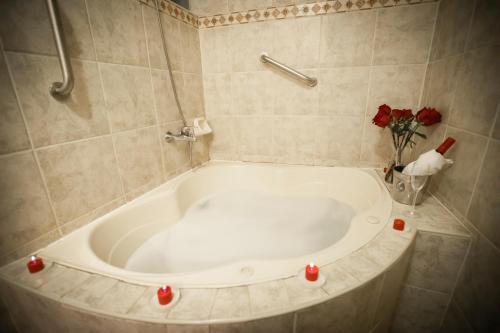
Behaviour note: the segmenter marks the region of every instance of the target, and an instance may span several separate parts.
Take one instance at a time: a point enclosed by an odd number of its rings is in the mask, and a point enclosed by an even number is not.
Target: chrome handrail
[[[74,86],[74,79],[72,70],[63,35],[61,22],[56,0],[46,0],[47,8],[55,40],[58,55],[63,77],[63,82],[53,82],[51,85],[49,90],[51,95],[56,98],[70,94]]]
[[[269,57],[266,53],[262,53],[260,57],[261,61],[264,63],[268,63],[274,66],[280,70],[306,83],[308,86],[313,87],[317,85],[317,79],[312,77],[310,77],[295,70],[286,65],[283,64]]]

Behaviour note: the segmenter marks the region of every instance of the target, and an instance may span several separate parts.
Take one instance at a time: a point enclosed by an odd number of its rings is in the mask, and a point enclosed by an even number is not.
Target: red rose
[[[437,109],[424,107],[424,108],[419,111],[416,115],[416,120],[424,124],[425,126],[429,126],[439,122],[441,122],[441,114],[436,110]]]
[[[391,109],[388,105],[384,104],[380,106],[379,105],[378,112],[373,119],[372,122],[376,125],[382,128],[384,128],[388,125],[391,120]]]
[[[412,111],[408,109],[401,109],[403,110],[397,109],[393,109],[392,112],[392,117],[397,120],[401,118],[406,119],[410,119],[413,115],[412,116]]]
[[[390,115],[391,111],[391,109],[388,105],[384,104],[380,106],[379,105],[378,112],[379,113],[381,113],[386,115]]]
[[[409,119],[413,117],[412,110],[410,109],[403,109],[402,112],[402,117],[406,119]]]
[[[402,116],[403,112],[402,110],[398,109],[393,109],[392,111],[392,115],[394,119],[398,120]]]

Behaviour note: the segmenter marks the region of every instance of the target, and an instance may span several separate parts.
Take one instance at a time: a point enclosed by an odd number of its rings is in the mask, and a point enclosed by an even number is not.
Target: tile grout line
[[[362,121],[361,141],[359,147],[359,157],[358,161],[361,162],[363,154],[362,155],[363,150],[364,142],[366,134],[366,128],[367,126],[366,122],[371,91],[372,80],[373,70],[374,66],[373,66],[375,51],[375,45],[377,33],[377,27],[379,19],[380,11],[376,9],[375,16],[374,29],[372,41],[371,46],[372,46],[370,63],[368,75],[368,85],[366,93],[365,110]]]
[[[462,274],[465,269],[465,264],[470,254],[471,248],[472,248],[472,244],[474,240],[471,238],[468,245],[467,249],[459,269],[456,276],[455,280],[453,284],[453,287],[450,293],[450,296],[440,321],[440,327],[442,327],[445,318],[448,311],[457,287],[458,287],[458,283]]]
[[[464,312],[460,306],[452,299],[451,303],[456,303],[455,304],[464,320],[465,320],[466,324],[470,331],[471,332],[475,332],[475,331],[472,326]],[[444,320],[443,321],[444,323]]]
[[[159,143],[162,174],[162,183],[166,180],[167,176],[166,169],[165,153],[166,154],[164,147],[160,128],[156,96],[154,87],[153,76],[149,47],[149,38],[148,33],[145,22],[145,5],[141,5],[141,10],[142,20],[145,37],[147,58],[149,70],[150,82],[152,94],[154,114],[155,114],[156,125],[158,142]]]
[[[434,19],[432,33],[430,37],[430,41],[429,48],[426,61],[425,64],[425,69],[420,89],[420,95],[418,100],[417,105],[422,106],[424,91],[427,75],[428,70],[431,62],[431,58],[432,50],[434,46],[434,40],[436,36],[437,23],[439,16],[440,2],[436,7],[436,12],[434,16]]]
[[[15,97],[17,106],[19,110],[30,145],[30,149],[31,153],[36,165],[44,190],[56,226],[59,236],[62,236],[62,232],[60,226],[60,222],[55,209],[50,193],[45,176],[42,169],[39,159],[34,146],[33,138],[31,134],[31,130],[24,112],[21,101],[15,81],[10,62],[2,45],[2,49],[1,51],[5,61],[7,69],[9,80],[13,90]]]
[[[96,54],[96,62],[99,79],[101,92],[103,96],[103,99],[105,107],[106,118],[114,156],[114,158],[116,165],[116,171],[118,174],[120,180],[121,192],[121,196],[124,197],[126,196],[124,183],[119,164],[118,157],[116,150],[115,141],[113,137],[113,130],[111,124],[109,112],[108,108],[108,104],[102,75],[101,70],[101,64],[98,60],[97,55],[97,49],[94,36],[93,26],[90,19],[90,12],[88,8],[87,0],[85,0],[85,4],[87,13],[90,32],[93,44]]]
[[[473,235],[474,232],[485,239],[485,240],[493,249],[495,251],[500,255],[500,248],[495,244],[487,237],[470,221],[462,214],[458,214],[458,215],[450,210],[446,205],[445,207],[445,203],[449,203],[446,200],[439,195],[435,195],[433,194],[434,197],[438,199],[438,201],[442,201],[444,202],[440,204],[458,220],[462,226],[463,226]]]
[[[431,59],[432,51],[434,46],[435,38],[439,37],[440,33],[435,31],[438,27],[437,23],[438,21],[441,2],[440,1],[436,7],[436,12],[434,16],[434,19],[432,33],[430,37],[430,41],[429,48],[425,65],[424,76],[423,74],[422,82],[420,88],[420,92],[417,104],[419,109],[423,107],[424,93],[426,89],[426,83],[429,82],[429,86],[432,83],[429,76],[429,81],[427,81],[427,75],[432,76]],[[414,156],[416,152],[414,147],[409,147],[410,151],[409,155],[412,160],[418,157]]]

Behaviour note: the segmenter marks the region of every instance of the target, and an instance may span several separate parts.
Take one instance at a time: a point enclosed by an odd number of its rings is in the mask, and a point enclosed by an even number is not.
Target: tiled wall
[[[380,104],[387,103],[394,107],[415,108],[419,105],[437,10],[437,3],[431,3],[281,20],[276,20],[201,29],[200,34],[206,114],[214,130],[214,137],[210,148],[211,158],[235,160],[327,165],[383,165],[393,156],[388,129],[384,131],[370,123]],[[259,59],[260,52],[267,52],[271,57],[318,79],[318,85],[312,88],[305,86],[261,63]]]
[[[453,136],[458,142],[448,155],[456,161],[453,167],[433,178],[431,189],[445,204],[473,230],[474,236],[467,260],[462,268],[455,293],[444,322],[444,332],[456,332],[459,326],[463,332],[492,332],[500,329],[500,290],[497,285],[500,280],[500,172],[497,165],[500,160],[500,63],[497,58],[500,53],[500,2],[493,0],[441,0],[425,88],[424,102],[437,107],[444,115],[444,122],[432,130],[427,141],[418,145],[420,152],[435,147],[447,136]]]
[[[56,100],[49,95],[48,88],[51,82],[62,79],[44,0],[10,0],[0,2],[0,31],[2,42],[0,57],[0,227],[0,264],[27,253],[52,241],[159,184],[173,175],[189,168],[189,148],[187,144],[167,144],[161,138],[165,130],[180,130],[181,123],[168,77],[155,10],[134,0],[82,0],[58,1],[75,78],[75,88],[68,99]],[[192,26],[163,14],[164,27],[168,38],[174,75],[182,106],[188,119],[204,114],[200,55],[198,31]],[[193,158],[196,164],[208,159],[207,143],[202,140],[193,145]]]

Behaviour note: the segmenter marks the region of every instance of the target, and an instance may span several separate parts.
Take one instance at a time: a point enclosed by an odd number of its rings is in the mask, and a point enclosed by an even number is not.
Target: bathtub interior
[[[77,267],[84,266],[90,270],[113,276],[119,276],[130,281],[142,280],[152,275],[124,270],[130,257],[142,244],[155,235],[178,222],[192,205],[205,197],[225,191],[263,191],[280,195],[306,195],[332,198],[352,207],[357,213],[349,228],[349,232],[356,232],[359,236],[359,244],[354,244],[353,240],[338,242],[351,245],[342,249],[344,245],[338,244],[337,257],[347,254],[375,236],[388,219],[391,207],[390,199],[385,189],[373,175],[373,171],[348,168],[342,168],[283,166],[236,163],[222,163],[212,162],[202,167],[191,171],[168,182],[128,204],[102,217],[57,242],[78,244],[83,242],[87,246],[70,248],[74,258],[79,258],[76,263],[67,255],[55,254],[65,249],[63,245],[46,248],[45,255],[61,262]],[[313,255],[290,259],[296,266],[286,265],[284,261],[268,260],[254,260],[248,258],[244,261],[227,265],[227,269],[233,271],[236,277],[242,268],[249,267],[256,271],[254,275],[256,280],[264,280],[295,272],[297,263],[306,262],[314,258],[316,262],[325,264],[332,258],[328,248]],[[193,274],[193,279],[188,279],[186,275],[180,274],[185,282],[196,281],[203,275],[208,284],[211,275],[216,281],[220,275],[219,267]],[[375,214],[382,223],[376,225],[354,222],[363,220]],[[265,271],[267,267],[278,272],[272,276],[259,276],[258,271]],[[226,285],[231,278],[231,274],[226,274],[227,280],[218,284]],[[156,277],[147,281],[162,279]]]

